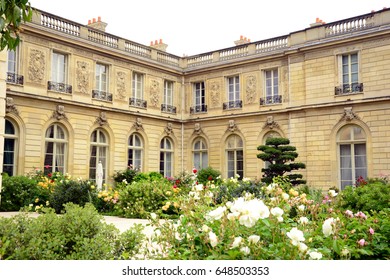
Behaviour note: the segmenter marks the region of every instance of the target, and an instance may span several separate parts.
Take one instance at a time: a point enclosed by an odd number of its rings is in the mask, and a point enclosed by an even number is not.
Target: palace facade
[[[258,148],[268,137],[281,136],[289,138],[299,155],[297,160],[306,164],[306,169],[300,171],[308,185],[325,189],[353,184],[360,175],[364,178],[383,176],[390,171],[390,8],[326,24],[319,20],[305,29],[275,38],[253,42],[240,38],[233,47],[192,56],[180,57],[166,52],[167,45],[158,40],[147,46],[105,32],[106,23],[95,19],[84,25],[38,10],[34,14],[32,22],[24,24],[19,47],[16,51],[3,51],[0,55],[0,101],[2,120],[3,171],[11,175],[23,175],[38,167],[48,172],[58,171],[94,181],[98,162],[102,162],[105,180],[109,183],[115,171],[122,170],[131,165],[145,172],[158,171],[167,176],[174,176],[185,170],[210,166],[220,171],[225,178],[239,176],[260,180],[264,163],[256,157]]]

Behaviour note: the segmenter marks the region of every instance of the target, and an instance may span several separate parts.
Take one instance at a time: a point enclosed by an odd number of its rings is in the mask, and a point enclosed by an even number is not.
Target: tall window
[[[170,139],[166,137],[161,140],[160,147],[160,173],[165,177],[170,177],[174,174],[172,174],[173,170],[173,147]]]
[[[164,104],[172,106],[173,104],[173,82],[169,81],[164,81],[164,98],[163,102]]]
[[[96,65],[95,78],[95,89],[101,92],[108,92],[108,66],[106,65],[97,63]]]
[[[340,174],[340,185],[342,190],[349,185],[354,185],[356,181],[359,177],[366,178],[367,176],[367,167],[366,144],[366,136],[364,130],[360,127],[356,125],[347,125],[342,128],[338,133],[339,158]]]
[[[335,90],[336,95],[341,94],[345,94],[357,92],[363,92],[363,84],[359,82],[359,60],[358,53],[353,53],[351,54],[347,54],[340,56],[339,61],[341,68],[341,76],[340,78],[342,82],[342,87],[336,87]]]
[[[107,160],[108,154],[108,148],[109,146],[107,138],[104,132],[100,129],[97,129],[92,132],[90,139],[90,151],[89,172],[89,176],[90,180],[95,181],[96,179],[96,172],[99,161],[102,165],[103,169],[103,181],[107,180],[106,179],[106,174],[108,159]]]
[[[64,129],[58,124],[53,124],[46,130],[45,139],[45,154],[44,167],[45,173],[59,172],[63,173],[67,172],[65,167],[66,165],[67,145],[67,138]]]
[[[275,69],[271,70],[267,70],[264,72],[265,80],[265,104],[269,104],[280,103],[279,92],[279,84],[278,69]]]
[[[143,98],[143,90],[144,92],[143,85],[143,81],[144,77],[143,74],[142,74],[134,72],[133,71],[132,84],[133,97],[137,99],[142,100]]]
[[[235,76],[233,77],[229,77],[228,80],[228,101],[231,102],[239,101],[240,99],[240,87],[239,76]]]
[[[52,77],[51,78],[53,82],[58,83],[62,83],[66,84],[67,82],[67,55],[61,53],[55,52],[53,52],[52,57],[52,71],[51,73]]]
[[[196,139],[193,146],[193,165],[195,168],[199,170],[208,167],[208,153],[207,146],[204,140],[202,139]]]
[[[19,49],[18,47],[14,50],[8,50],[7,55],[7,61],[8,59],[7,68],[7,83],[12,83],[22,85],[23,83],[23,76],[19,75]]]
[[[143,147],[143,143],[141,137],[137,134],[131,134],[128,140],[128,166],[132,166],[138,170],[142,170]]]
[[[227,140],[226,146],[227,166],[227,177],[229,178],[234,177],[239,174],[239,178],[242,179],[244,175],[244,165],[243,146],[243,142],[241,138],[237,135],[231,135]]]
[[[205,93],[205,86],[204,82],[198,82],[193,84],[194,98],[194,102],[193,100],[194,106],[191,111],[191,113],[201,112],[205,112],[207,111]]]
[[[4,148],[3,165],[3,172],[9,174],[7,175],[12,176],[16,174],[16,167],[17,141],[18,137],[17,132],[14,126],[10,121],[6,119],[5,122]]]

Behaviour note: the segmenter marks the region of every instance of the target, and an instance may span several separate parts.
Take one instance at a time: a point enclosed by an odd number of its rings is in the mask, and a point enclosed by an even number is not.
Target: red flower
[[[179,183],[180,185],[180,180],[178,178],[175,183],[178,185]]]
[[[52,177],[52,173],[50,173],[47,175],[50,179]]]
[[[49,169],[50,167],[50,165],[45,165],[44,168]]]
[[[176,189],[177,187],[177,185],[173,185],[173,188]]]
[[[213,177],[210,175],[208,178],[209,181],[213,180]]]
[[[195,175],[197,173],[197,169],[195,168],[194,167],[192,171]]]

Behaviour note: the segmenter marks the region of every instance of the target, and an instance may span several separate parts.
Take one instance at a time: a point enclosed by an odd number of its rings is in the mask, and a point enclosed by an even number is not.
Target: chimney
[[[88,27],[89,27],[105,32],[105,31],[107,24],[107,23],[101,21],[101,17],[99,15],[98,18],[93,18],[92,20],[88,20]]]
[[[315,23],[310,24],[310,27],[314,27],[319,26],[324,24],[326,23],[317,17]]]
[[[236,45],[241,45],[250,43],[250,39],[247,39],[249,38],[242,36],[244,35],[240,35],[240,39],[236,41],[234,41],[235,45],[238,46]]]
[[[163,40],[162,39],[158,39],[160,40],[151,41],[150,45],[151,47],[165,52],[168,46],[167,44],[163,43]]]

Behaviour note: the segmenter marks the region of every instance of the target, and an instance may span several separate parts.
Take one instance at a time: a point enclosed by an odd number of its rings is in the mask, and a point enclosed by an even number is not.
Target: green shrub
[[[211,167],[207,167],[202,169],[197,172],[197,179],[198,183],[205,185],[210,182],[212,181],[216,184],[220,184],[221,182],[221,178],[220,180],[221,174],[218,170],[216,170]]]
[[[112,225],[106,224],[96,210],[91,204],[86,204],[84,208],[73,204],[65,204],[65,215],[57,215],[51,210],[46,210],[46,213],[36,218],[30,218],[25,214],[20,214],[12,218],[0,218],[0,235],[5,242],[0,241],[0,259],[23,260],[105,260],[129,258],[136,254],[142,239],[141,230],[139,226],[135,227],[120,235],[118,230]]]
[[[367,183],[356,187],[352,186],[347,186],[338,196],[338,201],[337,206],[341,208],[346,210],[359,211],[380,211],[386,208],[390,208],[390,184],[379,180],[370,180]]]
[[[264,196],[262,189],[265,184],[252,182],[248,180],[242,180],[238,181],[237,179],[227,179],[222,182],[215,192],[215,204],[219,204],[223,203],[227,201],[231,201],[236,198],[244,196],[246,194],[251,194],[255,197],[260,198]]]
[[[151,213],[161,211],[162,207],[166,201],[173,197],[175,193],[172,185],[167,179],[161,178],[163,179],[152,181],[144,181],[134,182],[119,189],[119,200],[115,208],[120,216],[123,216],[129,218],[148,218]]]
[[[31,179],[25,176],[13,176],[9,177],[8,175],[4,174],[3,175],[0,210],[3,211],[19,211],[23,207],[28,205],[34,202],[37,197],[43,197],[48,195],[48,193],[41,193],[37,187],[37,182],[35,179]]]
[[[50,204],[54,209],[56,213],[61,213],[64,207],[64,204],[71,202],[78,205],[83,206],[88,202],[92,203],[96,201],[97,197],[96,190],[91,188],[91,185],[89,181],[77,180],[63,180],[58,182],[56,186],[51,194],[50,199]]]
[[[134,177],[134,181],[136,182],[145,181],[153,182],[152,181],[160,180],[164,179],[163,175],[157,172],[150,172],[146,173],[144,172],[140,172]]]
[[[131,166],[129,166],[126,170],[118,171],[117,170],[113,176],[114,181],[117,183],[125,182],[126,183],[132,183],[134,179],[137,175],[139,172],[139,171]]]

